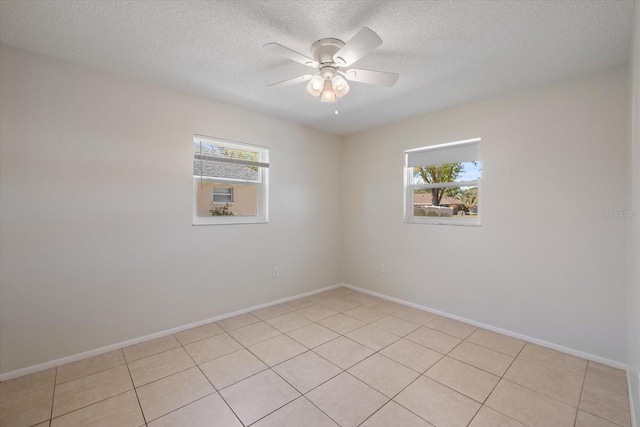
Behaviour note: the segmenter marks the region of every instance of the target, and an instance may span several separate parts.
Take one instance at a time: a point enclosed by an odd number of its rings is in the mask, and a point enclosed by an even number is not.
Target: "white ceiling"
[[[4,1],[0,1],[0,42],[265,113],[338,134],[344,135],[458,104],[625,63],[629,56],[632,0],[480,1],[108,1]],[[277,42],[309,56],[313,41],[331,36],[346,41],[364,25],[372,29],[384,40],[384,44],[354,65],[358,68],[395,72],[401,74],[398,83],[392,89],[352,83],[350,93],[339,100],[340,116],[333,115],[333,104],[324,104],[307,93],[304,85],[267,89],[267,84],[308,73],[311,69],[286,59],[271,56],[260,48],[267,42]]]

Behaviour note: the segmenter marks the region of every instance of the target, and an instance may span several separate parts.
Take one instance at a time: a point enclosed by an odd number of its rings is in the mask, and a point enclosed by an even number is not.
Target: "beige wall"
[[[343,282],[619,362],[626,360],[626,219],[603,217],[603,209],[626,210],[628,195],[627,138],[628,120],[628,68],[618,68],[420,117],[347,137],[344,150],[342,192]],[[403,223],[403,150],[467,139],[481,137],[482,183],[482,227],[465,227]],[[579,201],[584,207],[576,211],[576,203],[554,203],[557,199]],[[554,215],[548,215],[548,205],[554,205]],[[385,272],[378,271],[380,263],[385,263]]]
[[[240,216],[253,216],[257,215],[257,186],[244,185],[242,186],[234,186],[233,193],[234,195],[232,204],[230,204],[230,210]],[[213,188],[229,188],[229,185],[210,183],[202,183],[196,182],[197,216],[202,217],[212,217],[210,210],[225,205],[218,203],[212,203],[213,192]]]
[[[0,49],[0,304],[0,372],[4,373],[194,322],[338,283],[340,247],[339,231],[340,137],[219,103],[133,81],[3,45]],[[193,176],[193,134],[200,134],[270,147],[270,223],[224,226],[192,226]],[[272,267],[279,267],[279,278],[271,278]]]
[[[632,216],[630,217],[629,250],[628,262],[629,266],[628,309],[629,316],[628,323],[628,349],[627,360],[629,373],[632,405],[632,411],[635,416],[636,425],[640,425],[640,2],[636,1],[634,7],[634,31],[631,68],[632,82],[632,99],[631,160],[630,187]]]

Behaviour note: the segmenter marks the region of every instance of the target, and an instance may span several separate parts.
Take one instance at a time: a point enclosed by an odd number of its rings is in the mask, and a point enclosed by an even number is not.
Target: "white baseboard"
[[[404,305],[456,320],[511,337],[519,339],[562,352],[578,357],[596,362],[616,368],[626,370],[626,364],[616,361],[560,345],[493,326],[424,306],[399,299],[341,282],[340,285],[354,290]]]
[[[6,381],[18,377],[56,367],[90,357],[95,356],[126,347],[176,333],[206,324],[249,312],[312,295],[342,286],[341,284],[336,284],[316,290],[266,303],[211,318],[144,336],[121,342],[61,358],[39,364],[0,374],[0,381]]]

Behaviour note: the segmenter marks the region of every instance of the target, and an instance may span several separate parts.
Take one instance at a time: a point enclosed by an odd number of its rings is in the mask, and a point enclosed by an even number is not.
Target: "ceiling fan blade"
[[[382,39],[377,34],[367,27],[363,27],[360,31],[341,48],[334,56],[334,62],[340,66],[348,66],[354,63],[371,51],[382,44]]]
[[[317,67],[318,63],[314,60],[288,48],[277,43],[267,43],[262,47],[271,53],[278,55],[283,56],[299,63],[312,67]]]
[[[288,86],[293,85],[307,81],[311,80],[313,76],[311,75],[305,75],[293,78],[271,84],[266,87],[283,86]]]
[[[344,77],[348,80],[362,83],[378,85],[390,87],[396,83],[399,77],[399,74],[386,72],[358,69],[351,69],[344,72]]]

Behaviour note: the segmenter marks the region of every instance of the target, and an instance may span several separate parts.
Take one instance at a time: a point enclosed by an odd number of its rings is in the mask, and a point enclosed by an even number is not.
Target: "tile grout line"
[[[582,398],[582,394],[584,390],[584,385],[586,381],[586,378],[589,366],[589,362],[588,360],[585,369],[585,371],[581,386],[580,394],[576,410],[576,414],[574,420],[574,427],[576,427],[577,420],[577,416],[580,409],[580,405]]]
[[[499,378],[498,382],[494,386],[483,402],[481,407],[478,410],[474,416],[470,421],[469,424],[473,421],[482,408],[482,407],[486,406],[486,403],[490,396],[491,396],[498,385],[504,378],[504,377],[518,357],[526,346],[526,342],[519,351],[517,355],[513,359],[507,368]],[[487,408],[495,411],[508,418],[517,421],[518,423],[525,424],[520,421],[491,407],[487,406]],[[509,381],[506,378],[505,381]]]
[[[181,345],[183,350],[189,357],[198,369],[203,376],[205,377],[212,387],[214,391],[214,393],[209,394],[200,398],[203,399],[211,395],[217,393],[222,400],[229,409],[240,423],[240,424],[244,426],[244,424],[235,411],[234,411],[215,385],[212,382],[209,378],[202,370],[199,364],[195,362],[193,358],[176,337],[176,339]],[[176,411],[191,404],[201,399],[197,399],[196,401],[190,402],[187,404],[168,413]],[[238,341],[234,337],[227,333],[232,339],[244,348],[246,348]],[[168,415],[167,413],[162,416]],[[227,355],[223,355],[222,358]],[[209,361],[204,362],[202,363],[206,363]],[[231,354],[234,352],[226,354]]]
[[[57,387],[57,385],[58,367],[56,367],[56,369],[54,377],[54,387],[52,395],[51,409],[50,413],[49,422],[49,426],[51,426],[53,418],[53,414],[55,399],[55,394]]]
[[[129,375],[134,392],[135,393],[139,408],[142,415],[145,426],[147,425],[146,415],[145,415],[137,392],[137,388],[133,379],[130,368],[128,362],[126,364]],[[123,357],[125,358],[125,362],[126,362],[126,358],[123,350]]]
[[[252,375],[246,378],[235,383],[234,384],[238,383],[268,370],[272,372],[286,383],[293,389],[301,395],[281,406],[266,414],[249,425],[252,425],[267,417],[285,406],[301,398],[303,398],[309,402],[320,411],[337,424],[339,425],[336,421],[327,414],[312,401],[306,397],[306,394],[314,389],[336,377],[346,371],[342,370],[342,368],[338,367],[341,371],[341,372],[323,382],[305,393],[301,393],[296,387],[291,384],[283,377],[263,360],[257,355],[252,352],[248,347],[243,347],[252,354],[268,368],[260,372]],[[283,361],[273,366],[277,366],[286,362],[298,356],[307,352],[311,352],[322,358],[322,356],[314,352],[308,347],[303,344],[298,342],[301,345],[308,350]],[[295,338],[289,337],[285,332],[280,335],[284,335],[296,342]],[[306,318],[312,322],[311,324],[317,324],[319,322]],[[339,336],[331,340],[327,341],[328,342],[338,339],[341,335],[339,333]],[[276,337],[273,337],[268,339],[260,342],[264,342]],[[309,325],[306,325],[296,329],[299,329]],[[332,362],[327,360],[328,362],[333,364]],[[293,313],[295,311],[289,311]],[[324,345],[324,343],[319,345]],[[229,387],[233,385],[229,385]]]

